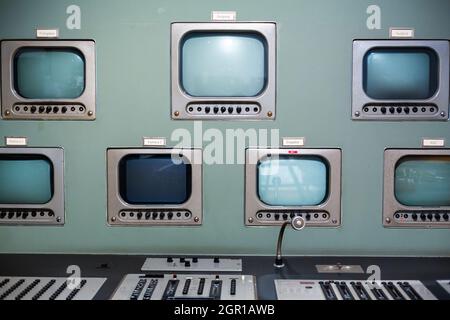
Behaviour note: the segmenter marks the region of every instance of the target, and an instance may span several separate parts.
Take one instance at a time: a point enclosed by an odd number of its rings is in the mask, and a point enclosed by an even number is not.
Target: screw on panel
[[[248,217],[248,222],[251,223],[253,223],[254,220],[251,216],[249,219]]]
[[[356,117],[359,117],[360,116],[360,112],[358,111],[356,111],[355,114]]]
[[[333,219],[335,220],[332,220],[332,223],[335,224],[337,223],[337,220]]]
[[[10,115],[10,111],[8,110],[5,111],[5,116],[9,116]]]
[[[61,223],[61,217],[57,217],[56,221],[59,223],[60,221]]]
[[[179,115],[179,111],[175,111],[174,114],[174,116],[178,117]]]
[[[87,115],[88,113],[88,116],[92,116],[93,115],[93,111],[88,111]]]
[[[270,110],[267,114],[268,117],[272,117],[273,114]]]
[[[444,111],[441,111],[440,115],[442,116],[440,117],[445,117],[446,115]]]
[[[111,220],[113,222],[117,221],[116,220],[116,217],[112,217]]]
[[[391,223],[391,219],[388,217],[385,219],[386,223]]]
[[[194,220],[194,222],[197,222],[195,223],[199,222],[199,217],[195,217]]]

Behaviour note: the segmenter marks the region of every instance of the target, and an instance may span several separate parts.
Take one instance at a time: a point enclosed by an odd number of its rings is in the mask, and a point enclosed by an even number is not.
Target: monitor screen
[[[23,155],[2,154],[0,157],[0,203],[5,204],[44,204],[49,202],[53,196],[53,166],[50,160],[44,156],[38,155]]]
[[[56,48],[28,47],[19,49],[15,56],[14,63],[14,83],[16,92],[22,97],[30,99],[72,99],[77,98],[83,93],[85,86],[85,63],[84,58],[81,52],[72,48]]]
[[[191,96],[202,97],[251,97],[256,96],[264,90],[267,80],[267,48],[266,40],[261,34],[253,32],[191,32],[181,40],[180,83],[185,92]]]
[[[427,99],[433,96],[437,89],[438,85],[438,59],[436,54],[433,50],[424,48],[375,48],[367,52],[364,58],[363,77],[363,84],[364,90],[368,96],[374,99],[404,99],[408,100],[421,99]]]
[[[266,158],[260,161],[258,165],[258,180],[257,185],[259,199],[266,204],[276,206],[314,206],[322,203],[326,198],[328,191],[328,166],[323,158],[316,156],[280,156],[276,159]]]
[[[185,202],[189,199],[191,192],[191,184],[192,170],[191,165],[181,158],[177,161],[173,160],[170,154],[151,155],[145,154],[131,154],[123,157],[119,164],[119,190],[122,199],[128,203],[133,204],[149,205],[156,204],[180,204]]]
[[[407,156],[399,160],[395,169],[394,191],[396,199],[402,204],[408,206],[450,206],[450,156]]]

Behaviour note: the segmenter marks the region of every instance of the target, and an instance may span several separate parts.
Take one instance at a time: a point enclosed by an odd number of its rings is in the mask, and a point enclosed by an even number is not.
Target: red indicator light
[[[298,150],[288,150],[288,154],[298,154]]]

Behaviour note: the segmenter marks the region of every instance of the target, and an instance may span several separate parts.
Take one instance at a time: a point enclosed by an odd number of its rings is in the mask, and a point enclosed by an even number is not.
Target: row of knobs
[[[197,257],[193,257],[191,260],[187,260],[186,258],[181,257],[180,259],[179,257],[179,262],[184,264],[185,267],[190,267],[191,265],[191,261],[192,259],[192,263],[198,263],[199,259]],[[168,262],[166,263],[172,263],[175,261],[173,257],[167,257],[166,261]],[[220,258],[218,257],[214,257],[213,260],[214,263],[220,263]]]

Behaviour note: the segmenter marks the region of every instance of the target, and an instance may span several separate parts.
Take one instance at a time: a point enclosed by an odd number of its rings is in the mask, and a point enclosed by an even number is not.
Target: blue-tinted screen
[[[404,205],[411,206],[450,206],[450,156],[429,156],[425,157],[413,156],[408,156],[400,160],[397,165],[395,171],[395,180],[394,185],[395,195],[398,201]]]
[[[371,50],[365,55],[363,73],[363,84],[366,94],[370,97],[376,99],[426,99],[431,97],[437,91],[438,77],[437,58],[435,52],[429,49],[421,48],[378,48]]]
[[[0,156],[0,203],[7,204],[44,204],[50,201],[53,195],[53,168],[49,159],[43,156],[35,155],[8,155],[4,154]]]
[[[19,50],[15,57],[15,66],[14,70],[15,82],[15,89],[19,95],[25,98],[34,99],[71,99],[79,97],[83,93],[85,86],[85,64],[83,56],[79,51],[69,48],[24,48]]]
[[[173,161],[171,155],[134,155],[125,156],[120,162],[119,167],[119,188],[122,199],[128,203],[133,204],[181,204],[189,199],[191,191],[191,165],[185,161]]]
[[[267,76],[266,40],[262,35],[255,33],[232,33],[192,32],[183,38],[181,46],[181,75],[180,84],[189,95],[194,96],[209,97],[213,96],[224,97],[249,97],[258,95],[265,88]]]
[[[315,156],[295,156],[289,157],[285,156],[281,156],[277,159],[266,158],[259,163],[258,168],[258,194],[261,201],[269,205],[278,206],[311,206],[320,204],[325,200],[328,190],[328,175],[327,166],[322,158]]]

